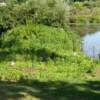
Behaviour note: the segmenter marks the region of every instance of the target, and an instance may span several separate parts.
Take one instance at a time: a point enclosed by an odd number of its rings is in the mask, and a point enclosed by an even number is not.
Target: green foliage
[[[11,65],[11,62],[13,62],[9,60],[5,61],[2,61],[0,64],[3,67],[0,67],[0,76],[2,76],[1,79],[8,80],[6,79],[13,80],[19,80],[21,77],[31,79],[48,80],[66,80],[85,79],[89,77],[82,76],[85,74],[89,72],[91,73],[93,72],[95,67],[96,67],[96,63],[91,59],[78,53],[76,54],[78,55],[76,55],[72,53],[68,53],[66,54],[65,55],[66,58],[60,58],[59,60],[59,58],[54,61],[49,59],[47,62],[35,61],[33,62],[29,59],[24,61],[24,60],[21,55],[20,58],[20,60],[14,61],[15,63],[15,65]]]
[[[58,49],[62,48],[63,49],[65,45],[65,49],[69,49],[71,48],[70,45],[71,47],[70,40],[68,38],[68,33],[67,33],[62,29],[54,28],[41,25],[36,25],[28,24],[25,26],[17,26],[19,27],[12,29],[14,30],[11,30],[6,33],[5,33],[4,37],[3,42],[5,42],[6,45],[11,46],[17,46],[18,43],[19,47],[20,47],[21,44],[21,47],[26,48],[24,47],[28,48],[27,47],[29,48],[31,46],[35,48],[36,45],[36,48],[47,48],[56,51],[57,47]],[[12,43],[12,45],[10,44],[8,43]],[[51,48],[50,46],[51,44]],[[12,41],[14,42],[11,42]]]
[[[69,14],[69,7],[65,1],[63,0],[41,0],[43,1],[39,0],[30,0],[25,3],[27,4],[24,4],[27,8],[28,9],[30,14],[34,14],[34,19],[32,19],[36,21],[34,22],[36,22],[52,26],[59,26],[63,27],[64,25],[65,24],[66,24],[68,19],[66,18]]]
[[[68,57],[68,62],[69,60],[70,64],[74,64],[77,68],[78,67],[79,72],[83,72],[82,71],[84,72],[91,71],[93,70],[94,67],[95,69],[95,63],[92,58],[90,58],[84,55],[76,53],[73,54],[69,56]]]
[[[31,23],[30,25],[30,23],[26,25],[25,26],[21,25],[16,28],[13,29],[9,31],[3,35],[2,36],[2,46],[4,49],[7,48],[11,50],[12,51],[17,51],[15,52],[20,51],[24,53],[22,54],[29,52],[30,55],[31,51],[33,54],[31,55],[35,55],[39,57],[39,58],[42,57],[44,59],[52,58],[57,57],[59,57],[61,53],[62,54],[68,51],[74,51],[72,50],[76,51],[80,48],[76,46],[80,44],[81,43],[79,43],[77,35],[73,33],[66,31],[68,32],[63,31],[65,30],[60,28],[55,28],[42,25],[33,24]],[[76,39],[77,37],[77,41]]]
[[[60,27],[65,27],[69,25],[70,23],[75,24],[74,26],[78,23],[83,25],[91,24],[100,23],[100,15],[99,13],[100,9],[99,5],[98,5],[100,1],[96,0],[95,2],[93,1],[86,1],[82,2],[76,1],[75,2],[71,4],[66,0],[32,0],[7,0],[7,5],[5,6],[0,7],[0,34],[5,31],[14,27],[19,24],[26,24],[27,20],[32,20],[34,24],[35,23],[44,24],[49,26]],[[78,35],[81,35],[82,32],[78,31],[81,29],[77,30],[75,30]],[[71,26],[71,30],[74,30],[73,26],[72,28]],[[79,25],[78,27],[80,27]],[[82,28],[81,30],[83,30]]]
[[[11,19],[10,10],[4,6],[5,7],[0,7],[0,33],[7,30],[8,29],[12,26],[13,26],[12,22],[13,24],[13,19]]]
[[[19,24],[25,24],[27,21],[28,20],[32,19],[34,23],[38,23],[45,24],[51,26],[62,27],[66,24],[67,26],[67,21],[69,20],[65,17],[69,15],[69,7],[65,1],[63,0],[41,0],[43,1],[39,0],[26,0],[28,1],[24,0],[23,1],[17,0],[10,0],[10,1],[8,0],[7,3],[7,5],[3,7],[0,7],[0,27],[1,31],[0,33],[6,31],[6,30],[11,28]]]
[[[0,7],[0,33],[5,32],[4,34],[0,35],[0,67],[0,75],[5,79],[18,79],[23,76],[24,77],[32,78],[35,77],[36,79],[51,80],[49,79],[58,80],[64,79],[65,81],[67,76],[67,78],[75,78],[81,76],[81,74],[88,72],[93,70],[95,66],[95,62],[91,59],[78,53],[73,54],[73,50],[75,52],[79,50],[80,46],[80,40],[79,36],[81,33],[80,31],[76,34],[71,31],[67,28],[69,22],[75,23],[80,23],[84,24],[89,23],[98,23],[100,22],[99,13],[99,9],[96,4],[91,4],[88,2],[78,2],[72,3],[71,8],[69,11],[69,6],[67,2],[64,0],[8,0],[7,2],[7,6]],[[32,68],[35,66],[40,66],[38,67],[45,69],[45,67],[47,71],[40,71],[34,74],[26,71],[25,69],[24,71],[18,68],[22,67],[26,68],[30,67]],[[91,14],[92,7],[95,7],[93,12]],[[15,65],[11,65],[12,62],[15,62]],[[87,14],[87,17],[82,16]],[[12,66],[15,68],[16,69],[12,69]],[[93,16],[97,14],[99,16]],[[33,20],[30,23],[29,20]],[[71,25],[71,30],[73,30],[72,27]],[[70,10],[72,12],[69,14]],[[80,1],[82,0],[77,0]],[[78,29],[79,31],[79,26]]]
[[[98,0],[94,0],[96,1],[90,0],[88,2],[88,0],[81,2],[80,2],[77,0],[77,1],[72,3],[70,7],[71,8],[70,11],[70,15],[71,15],[69,19],[69,23],[71,24],[70,26],[72,30],[76,31],[78,34],[79,35],[81,36],[85,34],[86,33],[94,32],[95,31],[99,30],[98,25],[99,27],[100,19],[100,6],[97,5],[100,4],[100,1]]]
[[[50,80],[58,80],[62,78],[65,80],[72,78],[72,79],[75,78],[83,73],[90,71],[90,72],[95,68],[93,60],[76,52],[72,53],[73,50],[75,50],[79,47],[74,48],[76,49],[73,49],[73,43],[77,43],[78,46],[78,41],[77,35],[73,33],[68,31],[64,31],[64,29],[51,27],[45,26],[46,25],[33,24],[29,22],[25,25],[21,25],[7,32],[3,35],[2,42],[2,49],[0,52],[0,61],[3,63],[0,63],[1,66],[5,66],[2,72],[0,72],[1,75],[3,71],[4,78],[5,76],[6,78],[10,77],[13,79],[18,79],[23,76],[24,77],[33,78],[34,75],[36,79]],[[19,71],[20,66],[28,69],[28,67],[33,68],[36,66],[36,68],[41,68],[45,69],[46,68],[48,72],[44,71],[40,71],[35,74],[28,72]],[[17,69],[18,70],[14,69],[14,71],[8,69],[12,66],[11,64],[12,60],[16,64],[14,65]],[[5,75],[5,70],[7,67],[7,72]],[[74,35],[74,39],[73,37]],[[67,75],[67,79],[66,77]]]

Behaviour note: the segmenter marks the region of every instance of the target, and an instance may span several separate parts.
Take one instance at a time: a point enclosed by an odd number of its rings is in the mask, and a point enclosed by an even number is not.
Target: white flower
[[[73,55],[76,56],[78,55],[77,52],[74,52]]]
[[[4,2],[0,3],[0,6],[6,6],[6,4],[7,3]]]
[[[13,62],[12,60],[11,65],[14,66],[15,64],[14,60]]]

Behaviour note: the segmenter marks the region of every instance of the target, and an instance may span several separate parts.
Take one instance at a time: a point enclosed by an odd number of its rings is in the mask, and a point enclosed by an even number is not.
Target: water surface
[[[99,58],[100,52],[100,30],[99,32],[91,33],[93,34],[88,33],[84,36],[82,42],[83,40],[82,44],[83,43],[82,45],[83,51],[86,55],[97,58]]]

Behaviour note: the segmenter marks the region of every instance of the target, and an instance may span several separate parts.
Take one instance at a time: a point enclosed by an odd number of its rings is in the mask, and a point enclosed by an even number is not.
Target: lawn
[[[48,63],[38,62],[39,63],[34,62],[34,67],[33,67],[31,62],[16,62],[13,66],[11,61],[5,62],[4,64],[3,60],[0,66],[0,79],[1,77],[0,84],[0,100],[100,100],[100,78],[99,67],[95,68],[95,70],[90,73],[86,73],[84,70],[83,73],[81,68],[70,63],[70,65],[68,64],[63,63],[59,62],[59,67],[57,63],[56,62],[56,66],[51,62],[49,61]],[[80,69],[81,71],[78,70]],[[62,63],[62,67],[61,65]]]
[[[34,80],[20,79],[20,80],[16,82],[6,81],[0,81],[0,100],[100,100],[100,80],[84,81],[79,81],[81,80],[75,81],[74,80],[68,81],[62,81],[60,80],[56,81],[51,81],[53,80],[46,81]]]
[[[28,56],[21,54],[16,54],[3,52],[1,49],[0,56],[0,100],[100,100],[100,67],[99,69],[100,64],[92,59],[80,53],[67,53],[63,55],[61,55],[61,58],[56,58],[56,60],[48,59],[45,61],[40,60],[42,59],[32,60],[34,59],[29,59]],[[14,57],[15,59],[12,58]]]

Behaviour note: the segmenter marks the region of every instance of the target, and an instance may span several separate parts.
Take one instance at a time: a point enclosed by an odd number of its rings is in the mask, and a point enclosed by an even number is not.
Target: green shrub
[[[7,5],[3,7],[0,7],[0,29],[1,33],[8,30],[8,29],[12,28],[17,25],[19,24],[23,24],[25,25],[27,21],[27,20],[31,20],[32,19],[34,23],[39,23],[51,26],[60,27],[58,26],[62,27],[66,24],[67,26],[67,21],[69,20],[65,17],[69,16],[69,7],[65,1],[63,0],[41,0],[43,1],[39,0],[8,0],[7,3]]]
[[[32,55],[37,55],[39,59],[40,58],[42,57],[45,61],[45,59],[52,58],[52,60],[55,56],[57,57],[62,54],[67,52],[68,51],[73,51],[73,46],[75,51],[76,50],[78,50],[76,49],[80,47],[79,46],[77,47],[76,43],[77,44],[79,44],[79,41],[76,41],[77,36],[77,35],[73,34],[75,33],[69,32],[65,32],[64,29],[59,28],[55,28],[42,25],[30,24],[29,22],[29,24],[22,26],[24,25],[19,25],[19,26],[9,31],[3,35],[2,42],[2,46],[3,48],[7,48],[11,50],[11,54],[14,50],[14,52],[21,53],[24,55],[26,53],[32,53]],[[76,37],[73,38],[73,36],[76,36]],[[73,43],[74,41],[74,45]]]

